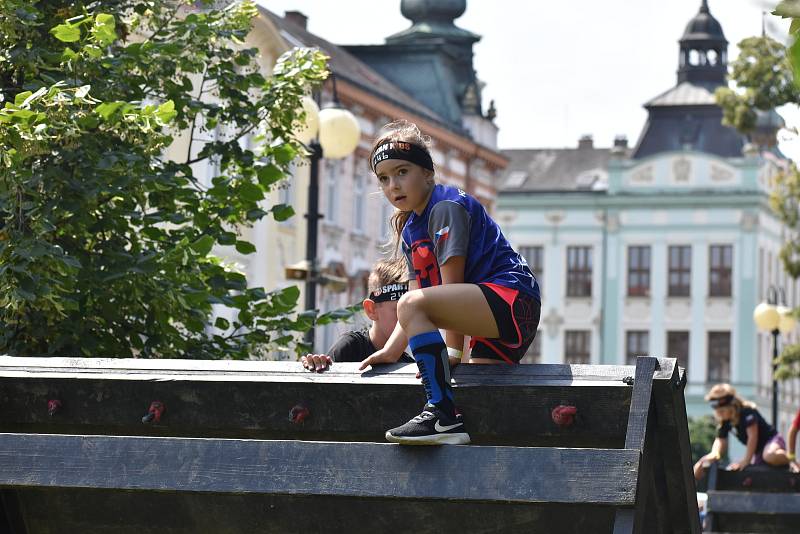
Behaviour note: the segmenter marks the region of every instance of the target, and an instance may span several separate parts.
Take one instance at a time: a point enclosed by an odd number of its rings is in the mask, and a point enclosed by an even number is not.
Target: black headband
[[[714,399],[709,399],[709,403],[713,409],[714,408],[730,405],[729,404],[733,401],[734,397],[733,395],[727,395],[720,398]]]
[[[369,297],[373,302],[378,303],[382,302],[395,301],[399,300],[402,295],[408,291],[408,283],[395,283],[393,284],[388,284],[378,288],[375,291],[371,292]]]
[[[433,162],[430,154],[427,149],[413,143],[397,141],[387,141],[376,147],[372,154],[371,167],[373,172],[376,172],[377,163],[389,159],[405,160],[432,171],[434,170]]]

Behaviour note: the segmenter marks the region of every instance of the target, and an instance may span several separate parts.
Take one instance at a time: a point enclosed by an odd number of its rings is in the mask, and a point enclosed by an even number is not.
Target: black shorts
[[[513,365],[520,362],[536,335],[539,322],[541,305],[539,301],[532,296],[507,287],[492,283],[481,283],[477,285],[482,291],[493,314],[498,328],[499,338],[488,338],[472,337],[470,341],[470,358],[483,358],[501,360]]]

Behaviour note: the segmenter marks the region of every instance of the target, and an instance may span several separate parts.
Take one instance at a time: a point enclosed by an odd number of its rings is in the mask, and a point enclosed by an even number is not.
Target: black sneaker
[[[421,414],[413,418],[402,426],[388,430],[385,435],[386,439],[391,442],[408,445],[433,445],[450,444],[461,445],[470,443],[470,438],[463,424],[463,419],[459,413],[455,418],[450,418],[435,406],[427,403]]]

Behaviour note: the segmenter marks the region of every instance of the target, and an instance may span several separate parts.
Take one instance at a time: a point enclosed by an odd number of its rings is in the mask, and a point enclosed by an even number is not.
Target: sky
[[[615,136],[626,135],[632,146],[638,138],[647,116],[642,104],[675,85],[680,38],[689,20],[697,13],[702,0],[550,0],[470,0],[464,15],[455,21],[458,26],[483,37],[474,47],[474,65],[478,76],[486,85],[483,91],[484,109],[495,99],[500,148],[547,147],[575,147],[580,136],[593,135],[595,146],[610,147]],[[260,4],[281,16],[287,10],[299,10],[309,17],[308,30],[336,44],[380,44],[388,36],[409,27],[411,23],[400,14],[400,0],[257,0]],[[771,11],[778,0],[708,0],[711,13],[721,24],[729,45],[730,60],[738,56],[737,42],[762,32],[762,11]],[[766,20],[767,34],[785,42],[789,24],[769,14]],[[788,125],[800,123],[797,109],[780,109]],[[787,150],[798,153],[795,143],[786,143]]]

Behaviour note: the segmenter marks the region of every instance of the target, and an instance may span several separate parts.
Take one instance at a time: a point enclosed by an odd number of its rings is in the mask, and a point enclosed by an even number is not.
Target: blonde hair
[[[417,145],[430,152],[431,140],[430,136],[424,135],[415,124],[403,119],[399,119],[391,122],[383,126],[378,133],[378,135],[373,143],[370,155],[370,162],[377,147],[388,141],[407,142]],[[394,237],[392,241],[386,244],[394,247],[394,255],[396,258],[403,229],[412,211],[395,210],[394,214],[390,217],[390,224],[394,232]]]
[[[735,388],[727,383],[718,383],[711,388],[705,396],[705,400],[709,401],[729,396],[734,397],[729,406],[734,406],[736,414],[735,417],[737,421],[742,408],[756,409],[756,404],[750,401],[746,400],[739,396]]]
[[[407,266],[404,258],[391,258],[393,259],[382,260],[378,261],[374,266],[368,278],[368,290],[370,295],[379,288],[389,284],[399,283],[404,282],[407,278]]]

